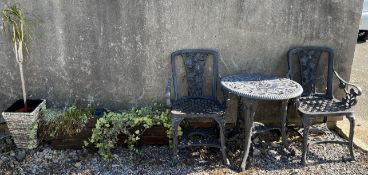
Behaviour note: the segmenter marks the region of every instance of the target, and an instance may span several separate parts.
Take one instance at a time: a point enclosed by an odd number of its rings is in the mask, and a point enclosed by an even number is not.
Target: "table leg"
[[[243,111],[242,107],[243,108],[242,98],[243,97],[239,96],[237,98],[238,101],[237,106],[237,117],[236,121],[235,126],[232,131],[228,134],[228,138],[229,136],[230,138],[235,136],[235,135],[240,133],[240,127],[242,123],[243,118],[244,114]]]
[[[252,129],[253,125],[254,117],[257,107],[257,102],[256,100],[248,99],[244,99],[243,104],[243,112],[246,112],[246,114],[244,118],[245,126],[245,136],[244,151],[244,155],[241,166],[241,170],[244,171],[246,167],[246,163],[249,153],[249,151],[251,143]]]
[[[284,100],[286,101],[282,101],[282,105],[281,110],[282,114],[281,125],[281,130],[282,140],[284,147],[288,148],[287,135],[286,131],[287,127],[287,112],[288,104],[288,100]]]

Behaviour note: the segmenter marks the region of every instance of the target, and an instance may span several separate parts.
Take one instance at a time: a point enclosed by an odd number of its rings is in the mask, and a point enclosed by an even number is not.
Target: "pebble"
[[[11,160],[10,165],[10,167],[14,168],[14,164]]]
[[[80,166],[81,168],[81,164],[82,163],[79,162],[75,163],[75,167],[79,168]]]
[[[278,154],[277,151],[273,150],[269,150],[268,153],[273,156],[277,155]]]
[[[281,155],[276,155],[274,158],[277,160],[281,160]]]
[[[26,155],[26,151],[24,150],[19,150],[16,154],[15,156],[18,161],[23,161],[21,160],[25,159]]]
[[[253,138],[253,143],[256,144],[258,144],[260,140],[257,136],[254,140]]]
[[[261,152],[260,150],[255,148],[253,151],[253,156],[258,156],[262,153]]]
[[[280,146],[280,145],[274,142],[271,142],[271,146],[275,148],[281,147]]]

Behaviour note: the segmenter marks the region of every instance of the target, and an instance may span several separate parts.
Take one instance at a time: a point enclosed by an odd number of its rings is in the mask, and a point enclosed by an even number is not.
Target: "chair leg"
[[[214,120],[218,123],[220,130],[220,136],[221,148],[220,148],[222,153],[223,159],[223,163],[228,166],[230,165],[230,163],[227,157],[226,153],[226,149],[225,134],[225,121],[222,119],[217,118]]]
[[[311,121],[311,119],[306,117],[303,117],[303,144],[302,157],[301,161],[303,166],[305,166],[306,165],[308,149],[309,147],[309,141],[308,137]]]
[[[353,139],[354,135],[355,123],[355,119],[354,114],[349,114],[346,116],[350,123],[349,139],[349,149],[351,158],[354,162],[355,158],[353,148]]]
[[[174,162],[172,163],[176,163],[178,155],[178,127],[181,122],[184,119],[176,117],[172,117],[172,128],[173,144],[173,158]]]

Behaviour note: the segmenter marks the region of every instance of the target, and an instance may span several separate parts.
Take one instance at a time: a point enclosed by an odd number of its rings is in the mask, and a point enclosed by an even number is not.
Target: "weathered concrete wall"
[[[149,102],[155,99],[162,100],[166,82],[170,70],[169,53],[184,48],[215,48],[221,53],[220,70],[222,75],[243,72],[247,73],[256,72],[286,76],[286,52],[291,46],[318,45],[332,47],[336,54],[336,67],[343,77],[349,78],[356,39],[357,28],[362,6],[362,0],[229,0],[225,1],[219,0],[156,0],[152,1],[136,0],[81,0],[77,1],[67,0],[15,0],[27,13],[34,16],[37,30],[30,48],[30,58],[25,65],[28,91],[30,98],[46,98],[50,106],[60,107],[73,103],[90,103],[94,106],[107,107],[116,110]],[[0,33],[0,100],[0,111],[4,109],[17,99],[21,98],[21,89],[18,70],[9,42]],[[266,117],[276,114],[277,110],[272,108]],[[0,8],[13,1],[0,1]],[[270,110],[260,106],[261,110]]]

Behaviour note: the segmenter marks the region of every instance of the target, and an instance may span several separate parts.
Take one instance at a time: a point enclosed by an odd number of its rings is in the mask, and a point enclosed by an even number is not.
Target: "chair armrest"
[[[172,80],[172,76],[171,74],[167,82],[165,93],[166,105],[167,107],[171,107],[171,88]]]
[[[357,99],[356,97],[361,95],[362,93],[362,89],[358,86],[350,83],[341,78],[335,70],[334,69],[334,73],[337,78],[338,78],[339,82],[339,88],[344,90],[344,91],[346,95],[342,100],[343,104],[344,102],[346,106],[350,108],[351,107],[357,104]]]

